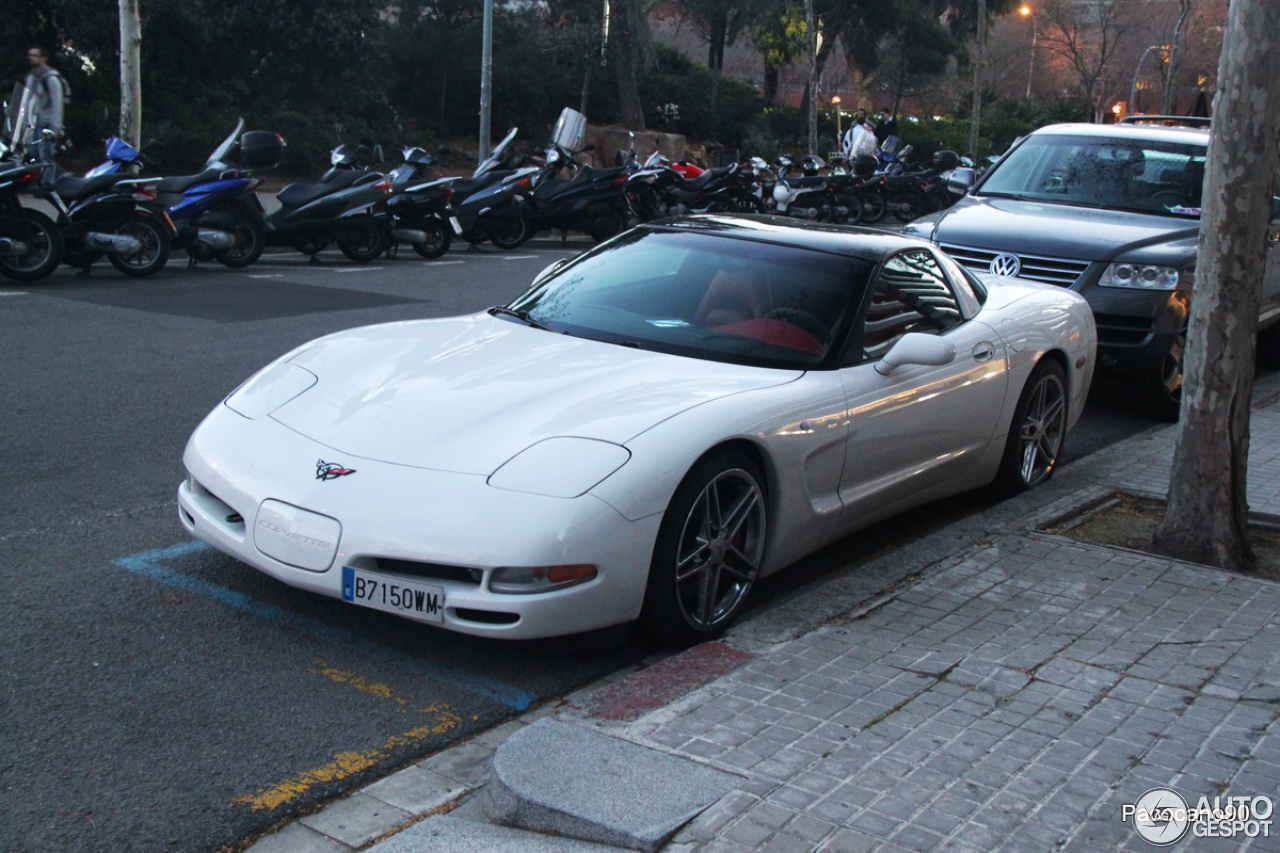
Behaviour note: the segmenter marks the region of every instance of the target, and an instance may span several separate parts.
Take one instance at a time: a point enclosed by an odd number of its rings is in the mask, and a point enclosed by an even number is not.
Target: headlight
[[[553,437],[534,444],[506,462],[488,478],[488,485],[500,489],[558,498],[577,498],[620,469],[631,457],[626,448],[605,441],[576,437]]]
[[[283,361],[279,361],[258,373],[229,396],[225,402],[227,406],[246,418],[255,419],[269,414],[294,399],[319,381],[316,375],[305,369]]]
[[[1178,270],[1170,267],[1119,262],[1107,265],[1098,283],[1100,286],[1122,288],[1153,290],[1172,290],[1179,284],[1180,274]]]

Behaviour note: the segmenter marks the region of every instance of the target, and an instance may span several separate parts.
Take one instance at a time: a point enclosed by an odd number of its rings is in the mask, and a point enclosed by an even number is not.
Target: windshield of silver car
[[[1204,145],[1097,137],[1047,134],[1032,136],[1000,162],[979,188],[976,194],[1181,217],[1200,217],[1206,149]]]
[[[811,367],[823,361],[856,297],[864,293],[872,263],[803,248],[702,234],[636,229],[598,248],[541,281],[510,305],[511,313],[555,332],[678,355],[769,367]]]

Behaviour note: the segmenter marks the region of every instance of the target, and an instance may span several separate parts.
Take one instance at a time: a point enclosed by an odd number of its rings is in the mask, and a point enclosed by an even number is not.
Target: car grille
[[[1017,255],[1021,263],[1019,277],[1065,287],[1071,287],[1089,267],[1090,261],[1062,258],[1055,258],[1015,253],[1008,253]],[[941,248],[956,261],[972,271],[989,274],[991,261],[1000,254],[1006,254],[1002,251],[947,244],[942,244]]]
[[[1154,330],[1155,322],[1153,318],[1099,313],[1095,315],[1099,344],[1136,345],[1145,343]]]

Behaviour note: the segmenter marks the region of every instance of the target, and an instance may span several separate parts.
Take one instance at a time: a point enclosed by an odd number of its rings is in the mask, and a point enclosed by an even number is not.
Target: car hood
[[[727,395],[788,383],[804,372],[748,367],[650,352],[552,333],[480,314],[465,317],[415,321],[360,328],[324,338],[289,361],[319,377],[314,386],[270,414],[272,418],[307,437],[351,456],[436,470],[487,475],[534,442],[554,436],[576,436],[622,444],[660,422],[690,408]]]
[[[1121,211],[1113,211],[1000,198],[966,196],[939,217],[931,238],[938,243],[1007,251],[1016,253],[1094,261],[1109,261],[1122,253],[1148,245],[1195,237],[1199,229],[1199,221]]]

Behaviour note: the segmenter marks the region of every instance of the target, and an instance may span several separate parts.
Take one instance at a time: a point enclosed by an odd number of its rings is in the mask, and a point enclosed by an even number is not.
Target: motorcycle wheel
[[[533,236],[534,230],[531,225],[527,210],[522,208],[519,212],[519,229],[511,236],[505,236],[494,233],[489,235],[490,241],[498,248],[509,251],[518,248]]]
[[[236,218],[234,232],[237,241],[231,249],[213,251],[215,259],[220,263],[231,268],[244,268],[256,262],[265,248],[265,236],[260,226],[251,220]]]
[[[170,238],[167,230],[160,226],[154,218],[134,212],[114,233],[139,239],[143,247],[141,251],[133,255],[109,254],[108,258],[113,266],[122,273],[135,277],[143,277],[153,274],[163,268],[167,262],[170,252]]]
[[[840,224],[853,225],[859,225],[862,221],[863,211],[862,202],[859,197],[846,195],[837,197],[837,204],[841,207],[846,208],[848,212],[842,216],[838,216],[837,220]]]
[[[704,211],[709,214],[722,213],[731,213],[738,212],[738,206],[728,199],[720,197],[717,197],[710,200]]]
[[[862,209],[862,224],[873,224],[883,220],[887,210],[885,196],[875,192],[861,193]]]
[[[62,233],[53,220],[41,212],[22,207],[13,218],[0,223],[0,233],[30,244],[30,250],[21,256],[0,258],[0,274],[21,281],[33,281],[51,274],[63,259],[64,245]]]
[[[427,238],[426,242],[420,244],[416,243],[412,244],[414,251],[422,257],[428,259],[436,259],[444,255],[450,248],[452,236],[449,229],[444,226],[439,220],[431,219],[418,224],[419,229],[425,232]]]
[[[589,234],[595,243],[600,243],[612,238],[626,229],[626,219],[620,211],[611,210],[609,216],[598,217]]]
[[[347,236],[337,238],[338,247],[347,258],[358,263],[367,263],[376,260],[387,249],[387,239],[384,229],[379,226],[367,229],[352,229]]]
[[[909,192],[901,195],[898,199],[898,204],[903,206],[894,210],[895,218],[904,223],[910,222],[922,215],[924,208],[924,197],[918,192]]]

